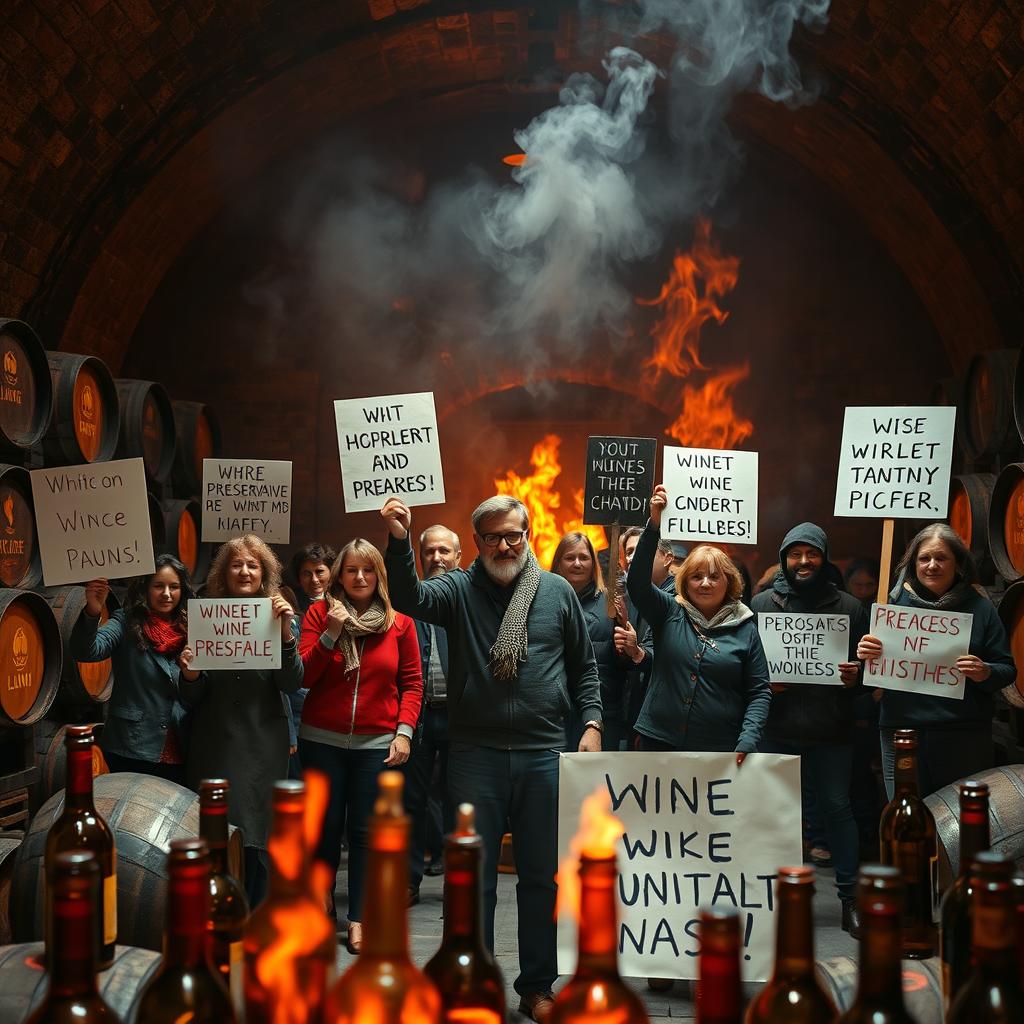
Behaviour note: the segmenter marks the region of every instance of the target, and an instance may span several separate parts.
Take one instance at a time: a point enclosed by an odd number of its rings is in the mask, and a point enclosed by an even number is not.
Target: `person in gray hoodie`
[[[529,516],[525,505],[510,496],[495,496],[481,503],[471,516],[478,556],[471,565],[420,582],[409,537],[412,513],[403,502],[391,498],[380,511],[391,533],[385,557],[391,599],[396,608],[417,619],[446,629],[448,643],[449,787],[452,803],[472,802],[484,848],[484,921],[487,946],[493,950],[498,858],[502,836],[510,822],[519,881],[517,887],[520,974],[514,985],[521,998],[520,1011],[541,1022],[550,1013],[557,970],[555,911],[557,849],[558,760],[571,710],[584,725],[579,751],[601,750],[602,715],[599,674],[582,609],[568,580],[540,568],[529,546]]]

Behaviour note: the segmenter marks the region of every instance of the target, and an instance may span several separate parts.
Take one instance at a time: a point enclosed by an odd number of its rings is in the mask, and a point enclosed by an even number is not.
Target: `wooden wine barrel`
[[[1021,441],[1014,416],[1014,384],[1019,352],[1016,348],[978,353],[971,361],[964,379],[963,395],[956,424],[957,435],[968,457],[976,461],[987,461],[1003,454],[1020,451]]]
[[[203,403],[180,401],[175,400],[172,404],[177,433],[177,445],[173,475],[173,486],[183,494],[198,494],[202,491],[203,460],[218,456],[221,451],[221,436],[219,424],[211,408]]]
[[[44,949],[42,941],[0,946],[0,1021],[11,1024],[23,1021],[44,999],[48,987],[44,963]],[[157,952],[118,944],[115,949],[113,965],[98,974],[98,987],[103,998],[124,1024],[134,1024],[133,1009],[138,992],[159,966],[160,956]]]
[[[965,474],[952,477],[950,484],[949,513],[949,523],[970,550],[979,566],[989,559],[989,520],[990,500],[996,477],[992,474]]]
[[[160,484],[168,482],[173,468],[176,440],[174,417],[170,401],[162,385],[154,382],[117,379],[116,386],[121,408],[121,424],[117,450],[118,458],[142,457],[148,481]]]
[[[163,509],[160,500],[151,491],[148,495],[149,514],[154,553],[164,552],[168,551],[166,527]]]
[[[990,793],[989,814],[991,848],[1011,857],[1016,863],[1018,870],[1024,869],[1024,764],[999,767],[973,774],[969,778],[988,785]],[[927,796],[925,801],[935,819],[939,846],[939,869],[940,887],[945,890],[959,871],[959,798],[958,783],[953,783]]]
[[[120,426],[120,405],[114,380],[105,364],[94,356],[52,351],[47,355],[54,396],[54,416],[42,443],[46,465],[81,464],[111,460],[116,452]]]
[[[165,499],[161,504],[164,522],[166,548],[187,567],[194,583],[205,580],[210,565],[212,550],[212,544],[200,542],[202,524],[200,503],[194,499]]]
[[[52,611],[43,599],[35,592],[0,588],[0,721],[5,719],[17,725],[31,725],[46,714],[57,694],[62,670],[62,654],[60,633]]]
[[[936,957],[925,960],[904,960],[902,974],[904,1003],[911,1017],[919,1024],[942,1024],[943,1018],[941,983],[941,961]],[[816,974],[826,991],[832,998],[841,1013],[850,1008],[856,995],[858,975],[857,959],[853,957],[842,956],[816,961]]]
[[[67,726],[50,719],[45,719],[33,728],[34,763],[39,767],[39,778],[34,792],[33,806],[37,808],[66,786],[66,752],[64,741]],[[92,749],[92,775],[94,779],[110,771],[100,746],[97,742]],[[94,737],[99,739],[104,726],[104,722],[86,723],[92,724]]]
[[[0,464],[0,586],[15,588],[31,588],[39,584],[42,578],[40,557],[38,548],[31,485],[28,472],[20,467]]]
[[[0,835],[0,946],[8,944],[12,941],[12,934],[9,908],[11,884],[13,876],[14,855],[22,842],[24,833],[20,831],[2,831]]]
[[[1024,581],[1019,581],[1007,588],[998,604],[998,611],[1007,634],[1012,655],[1020,673],[1024,668]]]
[[[1024,463],[1015,462],[1004,465],[993,486],[990,500],[988,533],[991,557],[999,574],[1010,582],[1024,576]]]
[[[27,324],[19,320],[0,318],[0,452],[20,457],[43,437],[50,422],[52,409],[52,386],[44,348],[34,330]]]
[[[130,773],[111,773],[94,778],[94,804],[113,832],[117,855],[118,942],[156,950],[161,948],[167,885],[166,857],[171,839],[197,836],[199,823],[198,796],[187,788],[152,776]],[[16,857],[11,905],[14,938],[20,942],[40,939],[43,934],[43,869],[46,833],[63,810],[64,794],[63,789],[44,803],[32,820]],[[238,830],[232,830],[228,856],[232,872],[240,872],[242,835]]]

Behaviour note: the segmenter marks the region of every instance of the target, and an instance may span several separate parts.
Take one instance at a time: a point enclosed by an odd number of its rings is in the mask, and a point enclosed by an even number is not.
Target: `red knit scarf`
[[[143,634],[156,653],[176,655],[185,647],[187,636],[185,629],[177,623],[150,611],[142,625]]]

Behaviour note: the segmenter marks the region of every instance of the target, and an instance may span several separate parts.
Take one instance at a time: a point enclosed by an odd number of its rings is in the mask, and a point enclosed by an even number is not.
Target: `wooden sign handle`
[[[617,521],[610,525],[609,538],[608,578],[606,582],[606,608],[608,619],[617,619],[618,613],[616,605],[616,598],[619,592],[618,586],[619,574],[619,548],[620,526]]]
[[[881,551],[877,598],[877,604],[888,604],[889,596],[894,526],[894,518],[885,518],[883,524]]]

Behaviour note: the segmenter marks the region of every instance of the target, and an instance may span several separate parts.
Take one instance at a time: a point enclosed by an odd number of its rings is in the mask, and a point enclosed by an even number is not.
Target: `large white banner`
[[[269,460],[203,459],[202,540],[206,542],[221,542],[243,534],[255,534],[270,544],[288,544],[290,539],[292,465],[291,461]]]
[[[154,561],[149,506],[143,459],[136,458],[108,462],[31,471],[31,479],[37,533],[45,585],[52,586],[79,583],[99,578],[123,578],[153,573]]]
[[[668,504],[661,521],[662,538],[720,543],[756,544],[757,538],[758,472],[758,454],[754,452],[688,448],[666,446],[663,450],[663,481],[668,497]]]
[[[697,978],[699,909],[712,906],[734,906],[741,916],[743,978],[748,981],[766,980],[771,974],[774,946],[774,882],[778,867],[802,863],[799,757],[751,753],[739,768],[732,753],[654,753],[610,752],[561,755],[559,785],[559,863],[567,856],[584,798],[600,788],[609,792],[612,812],[626,828],[617,845],[620,972],[630,977]],[[564,912],[558,920],[558,973],[573,974],[577,953],[577,922]]]
[[[843,685],[839,672],[839,664],[849,660],[849,615],[832,615],[759,612],[757,616],[758,628],[769,669],[769,679],[772,683],[791,684],[809,683]]]
[[[223,669],[277,669],[281,667],[282,640],[280,622],[272,615],[272,601],[268,598],[205,598],[188,600],[188,643],[194,653],[192,668],[196,670]]]

